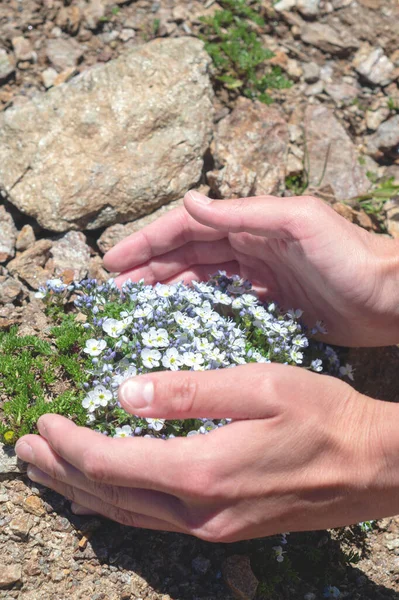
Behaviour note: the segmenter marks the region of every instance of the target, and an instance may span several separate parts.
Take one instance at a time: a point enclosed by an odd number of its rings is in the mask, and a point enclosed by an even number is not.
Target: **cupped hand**
[[[265,536],[283,532],[328,528],[395,514],[399,484],[397,464],[396,405],[372,400],[357,393],[342,381],[294,367],[275,364],[251,365],[235,367],[227,374],[221,370],[202,372],[162,372],[139,376],[126,382],[120,389],[120,400],[125,409],[140,416],[172,419],[232,417],[234,422],[207,434],[167,440],[144,438],[111,439],[101,434],[75,425],[61,416],[45,415],[39,419],[40,436],[27,435],[16,446],[18,457],[30,463],[28,474],[32,480],[49,487],[70,499],[78,515],[96,513],[130,526],[186,533],[210,541],[228,542]]]
[[[262,296],[276,301],[284,308],[299,308],[305,311],[304,320],[311,327],[318,320],[324,321],[328,331],[327,342],[350,346],[375,346],[399,343],[399,242],[372,234],[346,221],[322,201],[309,197],[280,198],[264,197],[233,200],[213,201],[195,192],[186,194],[184,207],[176,209],[119,243],[104,256],[104,264],[110,271],[122,273],[117,279],[118,285],[129,278],[136,280],[144,278],[147,284],[180,280],[206,279],[218,269],[225,270],[230,274],[237,273],[253,282]]]

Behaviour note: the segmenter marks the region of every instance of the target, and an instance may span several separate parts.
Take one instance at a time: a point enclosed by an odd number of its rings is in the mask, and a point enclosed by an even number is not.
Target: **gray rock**
[[[345,54],[358,47],[358,42],[351,36],[342,31],[338,32],[330,26],[326,24],[316,22],[314,23],[306,23],[301,30],[301,37],[304,42],[308,44],[316,47],[325,52],[332,54],[340,55]]]
[[[80,280],[87,276],[90,258],[90,249],[86,243],[86,237],[82,232],[70,231],[59,240],[53,243],[50,253],[52,257],[52,269],[55,275],[60,275],[65,271],[73,271],[73,279]]]
[[[310,84],[317,82],[320,76],[320,69],[319,65],[314,62],[309,62],[311,63],[305,63],[302,65],[303,71],[304,81]]]
[[[14,302],[22,292],[23,288],[22,284],[17,280],[11,277],[4,276],[0,276],[0,304],[5,304]]]
[[[19,473],[20,471],[18,459],[13,448],[3,445],[0,441],[0,481],[2,481],[6,476],[10,474]]]
[[[335,117],[332,110],[322,105],[314,105],[307,108],[305,116],[305,124],[309,169],[309,184],[314,188],[330,186],[334,193],[335,199],[339,201],[347,201],[367,192],[370,187],[370,182],[367,177],[364,168],[359,164],[356,149],[350,138],[341,124]]]
[[[44,239],[36,242],[27,250],[8,263],[7,268],[11,274],[17,276],[23,281],[30,285],[33,289],[37,289],[44,284],[51,274],[50,270],[46,268],[46,264],[49,258],[49,253],[52,246],[52,242]]]
[[[388,120],[382,123],[378,128],[375,134],[371,135],[368,141],[368,148],[371,154],[378,158],[379,155],[390,154],[397,156],[399,148],[399,115],[395,115]]]
[[[66,39],[58,38],[56,39],[49,39],[47,42],[46,53],[47,57],[54,67],[60,71],[76,66],[79,62],[83,55],[83,48],[72,38]]]
[[[16,242],[16,249],[19,251],[25,251],[34,244],[36,240],[34,231],[31,225],[27,224],[22,227],[22,228],[17,237]]]
[[[114,246],[128,236],[139,231],[144,227],[157,220],[157,219],[173,209],[183,205],[183,200],[178,200],[163,206],[149,215],[146,216],[129,223],[123,224],[117,224],[107,228],[96,242],[99,248],[104,254],[110,250]]]
[[[58,75],[57,71],[53,68],[49,67],[42,72],[41,75],[43,83],[46,88],[47,89],[53,86],[56,79]]]
[[[287,124],[282,113],[277,108],[267,106],[259,102],[253,102],[244,98],[240,98],[231,114],[219,122],[212,146],[212,152],[215,162],[216,170],[207,174],[208,182],[215,194],[221,197],[230,197],[269,194],[278,194],[283,191],[285,179],[285,162],[287,153],[289,136]]]
[[[12,216],[7,212],[4,206],[0,205],[0,263],[5,262],[11,258],[15,255],[15,245],[17,234],[17,230],[14,223]]]
[[[84,16],[86,24],[89,29],[94,30],[98,27],[101,21],[105,14],[105,2],[102,0],[90,0],[88,4],[84,9]]]
[[[255,598],[259,582],[252,571],[249,557],[242,555],[232,555],[225,560],[222,567],[224,581],[235,597],[244,600],[252,600]]]
[[[298,11],[303,15],[309,17],[314,17],[318,15],[320,11],[320,0],[296,0],[296,6]]]
[[[0,589],[6,589],[21,583],[22,581],[22,566],[19,564],[12,564],[8,565],[2,565],[2,569],[0,571]]]
[[[211,565],[211,561],[203,556],[199,555],[192,560],[192,569],[197,573],[204,575],[208,572]]]
[[[15,71],[15,65],[11,57],[4,49],[0,49],[0,85],[6,81]]]
[[[213,126],[212,89],[208,74],[210,60],[200,41],[189,37],[154,41],[127,52],[116,60],[85,72],[68,83],[54,88],[19,107],[11,108],[0,116],[0,187],[20,210],[36,218],[44,228],[60,232],[72,229],[93,229],[138,218],[173,200],[179,198],[200,179],[204,154],[209,145]]]
[[[19,62],[26,62],[24,61],[33,62],[36,60],[37,56],[32,47],[30,41],[22,36],[17,36],[12,39],[12,43],[16,60]]]
[[[385,54],[381,48],[370,48],[366,46],[361,48],[355,57],[353,63],[357,72],[369,82],[373,85],[378,85],[385,86],[393,81],[395,66]]]
[[[344,82],[340,83],[333,82],[331,83],[326,83],[324,88],[327,94],[335,101],[337,105],[347,105],[354,101],[353,100],[357,98],[359,93],[359,89],[357,86],[349,84]]]
[[[380,125],[389,117],[390,113],[388,106],[381,106],[376,110],[368,110],[366,113],[366,120],[367,128],[372,131],[377,130]]]

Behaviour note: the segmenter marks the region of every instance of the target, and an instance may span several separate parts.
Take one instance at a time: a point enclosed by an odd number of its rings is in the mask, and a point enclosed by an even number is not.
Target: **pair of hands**
[[[241,366],[228,371],[157,373],[137,377],[133,395],[126,383],[119,392],[124,409],[144,417],[177,418],[230,416],[235,422],[208,435],[164,441],[151,439],[110,439],[54,415],[46,415],[39,420],[40,436],[26,436],[17,443],[17,455],[30,464],[29,477],[72,499],[75,512],[82,514],[98,513],[131,526],[188,533],[210,541],[234,541],[282,532],[326,528],[397,513],[398,474],[396,430],[397,406],[363,397],[342,381],[293,367],[274,364]],[[254,281],[259,293],[277,300],[284,308],[302,308],[310,325],[322,318],[329,330],[328,341],[345,345],[382,345],[398,342],[398,248],[395,242],[368,233],[348,223],[320,201],[310,198],[277,199],[269,197],[213,202],[193,192],[186,195],[184,208],[179,208],[117,245],[104,257],[107,268],[123,272],[116,281],[144,278],[148,282],[205,279],[219,268]],[[139,401],[149,397],[148,390],[152,390],[150,406],[138,408]],[[139,386],[147,386],[143,395]]]

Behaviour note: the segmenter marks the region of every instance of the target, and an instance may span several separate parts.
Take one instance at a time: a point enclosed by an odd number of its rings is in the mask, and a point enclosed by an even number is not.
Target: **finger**
[[[222,418],[245,419],[273,418],[279,411],[279,390],[283,391],[284,381],[291,377],[295,378],[299,369],[275,363],[276,364],[251,364],[232,368],[227,371],[222,369],[199,372],[192,371],[160,372],[131,378],[119,387],[119,399],[123,407],[129,412],[145,417],[153,417],[173,419],[200,418]]]
[[[207,264],[211,265],[234,260],[234,252],[227,238],[213,242],[189,242],[177,250],[173,250],[161,256],[153,258],[148,262],[136,268],[123,273],[116,280],[117,285],[129,278],[136,281],[144,279],[146,283],[163,281],[176,275],[189,267],[203,264]]]
[[[203,225],[199,223],[188,214],[184,207],[178,207],[146,227],[123,240],[104,255],[104,266],[112,272],[122,272],[147,262],[153,258],[178,248],[190,241],[215,241],[224,238],[225,234]]]
[[[35,466],[48,475],[51,479],[56,480],[70,487],[76,488],[98,497],[105,502],[116,506],[122,509],[164,520],[180,525],[182,521],[182,504],[176,497],[161,492],[127,487],[122,487],[98,483],[87,478],[84,474],[57,455],[46,440],[40,436],[27,434],[17,446],[16,450],[19,457]],[[26,444],[30,446],[34,458],[26,453]]]
[[[192,217],[202,224],[224,232],[246,232],[256,235],[277,239],[299,239],[308,232],[315,230],[320,230],[320,215],[328,209],[322,201],[308,197],[279,198],[268,196],[235,199],[229,200],[212,200],[194,191],[189,191],[184,198],[185,207]]]
[[[177,438],[166,441],[160,439],[142,438],[137,437],[124,439],[110,438],[89,429],[77,426],[66,418],[53,414],[41,416],[38,422],[39,434],[46,439],[56,454],[83,473],[87,478],[100,483],[135,488],[152,489],[173,494],[179,491],[176,480],[175,474],[186,467],[186,457],[189,453],[189,448],[185,443],[187,439]]]
[[[75,503],[85,506],[91,511],[117,522],[131,527],[147,529],[185,533],[183,529],[165,521],[126,510],[105,502],[99,498],[77,488],[72,487],[52,478],[38,468],[33,466],[29,466],[27,474],[31,480],[52,489]]]
[[[72,502],[71,505],[71,510],[73,514],[80,516],[98,516],[99,514],[92,510],[76,503]]]

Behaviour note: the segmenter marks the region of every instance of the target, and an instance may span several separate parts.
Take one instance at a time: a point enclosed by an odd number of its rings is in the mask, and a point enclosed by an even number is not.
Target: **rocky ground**
[[[275,102],[270,106],[251,101],[215,83],[215,70],[198,37],[204,29],[199,17],[214,15],[221,7],[216,1],[177,0],[2,0],[0,7],[0,331],[18,323],[23,333],[38,333],[47,324],[33,293],[43,281],[55,274],[73,278],[108,276],[101,266],[101,255],[120,239],[179,204],[186,189],[197,187],[217,198],[269,193],[286,196],[306,190],[323,198],[345,217],[375,233],[399,237],[399,197],[393,185],[399,185],[399,6],[395,0],[281,0],[276,4],[263,0],[260,9],[267,25],[256,30],[266,47],[275,52],[269,63],[280,67],[293,84],[290,88],[269,91]],[[52,492],[34,487],[17,469],[14,456],[0,449],[0,598],[31,600],[148,598],[160,600],[229,598],[320,599],[326,583],[338,586],[344,599],[369,600],[399,597],[399,518],[386,519],[365,536],[358,529],[289,536],[288,559],[280,565],[269,559],[276,538],[226,546],[209,544],[181,536],[130,530],[112,523],[71,515],[67,502]],[[374,397],[397,400],[398,348],[350,351],[349,359],[357,368],[356,387]],[[380,201],[383,182],[392,177],[388,202]]]

